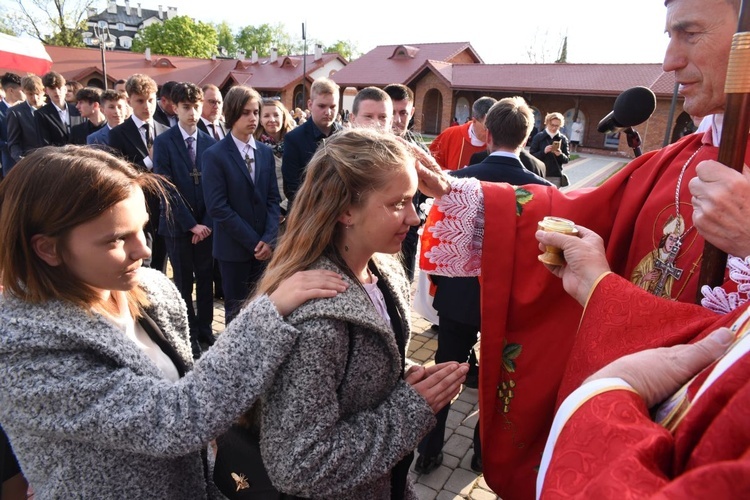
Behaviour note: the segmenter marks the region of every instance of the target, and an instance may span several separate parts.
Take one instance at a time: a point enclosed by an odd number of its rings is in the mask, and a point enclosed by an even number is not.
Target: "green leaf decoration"
[[[514,360],[519,357],[522,351],[522,344],[511,343],[513,344],[506,344],[503,349],[503,363],[505,370],[512,373],[515,372],[516,365]]]
[[[529,191],[525,189],[519,187],[515,188],[516,202],[516,212],[517,216],[521,216],[523,209],[523,205],[529,202],[533,199],[533,194]]]

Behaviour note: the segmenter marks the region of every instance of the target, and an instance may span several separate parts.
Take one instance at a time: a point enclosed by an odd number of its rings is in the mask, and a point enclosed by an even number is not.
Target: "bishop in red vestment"
[[[538,247],[534,237],[538,222],[547,214],[568,218],[601,234],[612,271],[623,278],[628,291],[647,290],[665,303],[694,301],[704,236],[721,249],[742,257],[750,256],[745,210],[750,204],[750,174],[719,172],[712,163],[700,164],[717,158],[720,119],[725,100],[723,90],[731,41],[737,25],[740,0],[667,0],[667,31],[671,39],[664,61],[664,71],[673,71],[685,100],[683,109],[694,116],[717,115],[712,131],[688,136],[664,149],[642,155],[597,189],[566,194],[536,186],[483,185],[477,194],[467,184],[456,189],[455,196],[466,201],[464,210],[459,199],[442,203],[441,212],[434,210],[422,236],[422,269],[444,275],[481,274],[482,307],[480,391],[481,430],[485,480],[503,499],[532,498],[541,454],[554,414],[558,392],[562,397],[607,360],[654,345],[672,345],[675,336],[663,337],[659,327],[633,338],[624,327],[594,343],[582,340],[573,347],[583,310],[579,304],[565,293],[560,282],[537,261]],[[619,307],[638,317],[641,302],[620,301],[616,295],[603,303],[614,319]],[[476,211],[475,200],[484,204],[475,236],[468,226],[466,213]],[[655,320],[668,325],[674,318],[668,314]],[[570,359],[571,370],[561,391],[561,383]],[[481,240],[481,259],[463,254],[476,255]],[[621,321],[631,321],[631,316],[620,316]],[[643,337],[654,340],[644,346]]]

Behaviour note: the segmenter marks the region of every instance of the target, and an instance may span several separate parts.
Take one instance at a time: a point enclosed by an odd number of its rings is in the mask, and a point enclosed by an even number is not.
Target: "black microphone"
[[[629,89],[623,92],[617,97],[612,111],[608,114],[599,122],[597,130],[601,133],[608,134],[614,133],[626,128],[635,126],[647,121],[656,109],[656,98],[653,92],[649,88],[638,86]]]

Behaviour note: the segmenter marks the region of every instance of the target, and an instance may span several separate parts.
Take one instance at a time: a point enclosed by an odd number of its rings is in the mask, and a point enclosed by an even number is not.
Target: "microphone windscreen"
[[[655,95],[649,88],[638,86],[629,89],[621,93],[616,99],[613,110],[615,120],[621,127],[630,127],[638,125],[646,121],[652,115],[656,108],[656,99]]]

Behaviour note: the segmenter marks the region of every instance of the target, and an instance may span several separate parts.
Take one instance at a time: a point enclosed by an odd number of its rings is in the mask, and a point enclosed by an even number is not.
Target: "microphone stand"
[[[632,148],[636,158],[642,155],[641,144],[642,146],[642,140],[640,134],[636,130],[631,127],[629,127],[623,130],[627,137],[627,141],[628,147]]]

